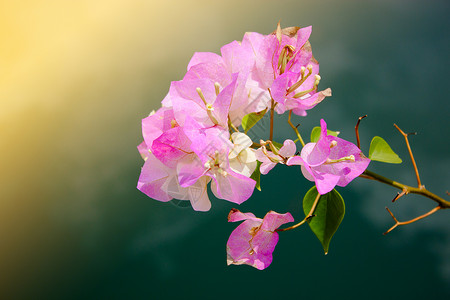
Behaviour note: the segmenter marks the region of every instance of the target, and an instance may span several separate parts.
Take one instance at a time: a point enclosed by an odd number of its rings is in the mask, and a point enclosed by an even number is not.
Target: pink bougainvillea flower
[[[155,112],[154,111],[147,117],[142,120],[142,132],[145,143],[150,147],[155,139],[162,135],[162,133],[179,125],[177,123],[175,120],[172,108],[162,107]]]
[[[193,152],[190,148],[191,141],[186,136],[182,127],[177,126],[166,131],[153,141],[151,151],[154,155],[157,158],[163,163],[169,167],[175,168],[178,162],[184,157],[193,153]]]
[[[260,170],[261,174],[267,174],[270,170],[274,168],[277,163],[286,164],[287,159],[295,155],[296,151],[296,147],[295,143],[291,140],[287,139],[284,142],[282,147],[278,151],[278,155],[271,151],[268,151],[265,146],[260,147],[255,153],[257,160],[261,162]]]
[[[271,211],[267,213],[263,219],[257,218],[251,213],[243,213],[236,209],[232,209],[228,217],[229,222],[245,221],[236,228],[231,234],[227,243],[227,265],[234,264],[238,265],[243,264],[248,264],[260,270],[267,268],[271,263],[273,258],[272,255],[279,238],[278,234],[275,230],[286,223],[295,221],[290,213],[281,214]]]
[[[185,130],[186,134],[192,142],[191,148],[198,157],[197,163],[188,164],[179,164],[178,169],[178,175],[180,179],[180,185],[186,187],[191,185],[196,182],[198,178],[206,175],[212,178],[211,189],[216,197],[240,204],[246,200],[252,195],[256,182],[252,179],[244,175],[238,173],[232,170],[229,163],[229,155],[233,145],[229,140],[229,131],[217,126],[202,129],[200,124],[188,116],[186,117]]]
[[[194,210],[201,211],[207,211],[210,209],[211,205],[207,192],[207,185],[210,180],[210,178],[206,176],[199,178],[195,183],[188,187],[181,187],[178,180],[176,169],[168,167],[159,161],[151,152],[146,149],[146,145],[143,143],[138,146],[139,151],[145,155],[145,162],[139,178],[137,188],[146,195],[156,200],[166,202],[171,200],[174,198],[181,200],[189,200]],[[185,157],[184,161],[191,159],[192,161],[192,154],[191,157]]]
[[[287,165],[301,165],[301,169],[304,176],[309,180],[315,182],[317,189],[320,194],[325,194],[331,191],[337,185],[343,187],[350,183],[352,180],[362,174],[369,165],[370,161],[361,151],[356,145],[342,139],[327,134],[327,123],[321,118],[321,135],[317,143],[309,143],[304,146],[299,156],[294,156],[287,161]]]
[[[320,80],[318,73],[318,64],[308,64],[307,68],[303,67],[302,68],[300,73],[288,72],[282,74],[275,80],[272,86],[271,93],[273,98],[278,104],[276,108],[278,113],[282,114],[287,110],[292,110],[297,115],[306,116],[306,110],[312,109],[326,97],[331,95],[331,89],[327,89],[319,92],[316,90]]]
[[[217,125],[228,128],[228,115],[231,102],[233,97],[237,79],[236,74],[230,84],[224,87],[209,79],[204,79],[184,80],[171,83],[176,90],[179,96],[172,97],[171,102],[172,102],[175,118],[177,122],[180,126],[184,126],[185,116],[189,116],[201,124],[205,128]]]
[[[259,46],[255,51],[256,56],[255,61],[254,77],[259,81],[261,88],[266,89],[271,88],[272,84],[277,77],[286,71],[299,72],[301,67],[307,64],[311,59],[312,55],[308,41],[311,31],[311,26],[303,28],[293,27],[282,29],[278,27],[275,33],[265,36],[263,40],[254,39],[253,42]]]
[[[156,200],[166,202],[172,199],[172,197],[168,195],[168,193],[161,188],[167,179],[172,176],[172,170],[163,164],[151,153],[147,150],[147,156],[139,178],[137,188],[148,196]]]
[[[239,126],[243,117],[247,114],[265,109],[265,107],[260,108],[259,102],[262,98],[250,97],[252,95],[252,85],[247,86],[247,82],[255,59],[251,45],[234,41],[225,45],[221,49],[222,57],[214,53],[200,52],[195,53],[188,66],[188,71],[182,80],[209,79],[215,83],[219,88],[228,86],[233,81],[233,76],[238,76],[228,114],[231,122],[236,126]]]

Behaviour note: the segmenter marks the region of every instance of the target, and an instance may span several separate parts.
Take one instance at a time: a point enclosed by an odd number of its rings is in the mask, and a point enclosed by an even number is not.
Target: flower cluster
[[[276,164],[301,165],[302,172],[307,179],[315,182],[320,194],[329,193],[336,185],[344,186],[364,171],[369,162],[355,145],[336,137],[328,136],[325,121],[321,120],[322,133],[318,142],[305,145],[298,156],[295,142],[287,139],[281,147],[275,146],[272,140],[256,142],[238,130],[245,115],[270,111],[280,114],[287,112],[302,116],[332,93],[330,89],[319,91],[319,65],[313,56],[309,40],[311,27],[302,28],[294,27],[281,29],[279,25],[274,33],[267,35],[251,32],[245,34],[241,42],[234,41],[221,48],[221,55],[205,52],[195,53],[188,64],[187,71],[182,80],[172,82],[167,96],[163,99],[161,108],[141,121],[144,141],[137,147],[145,161],[138,183],[138,189],[150,197],[160,201],[168,201],[172,199],[189,200],[194,210],[207,212],[211,206],[207,190],[208,182],[213,194],[218,198],[240,204],[250,198],[257,182],[251,177],[260,161],[260,173],[267,174]],[[280,225],[294,220],[290,214],[280,215],[274,212],[269,212],[263,220],[255,218],[252,214],[243,214],[235,210],[229,221],[247,220],[233,232],[228,243],[229,263],[246,263],[262,269],[270,265],[272,252],[279,236],[273,231]],[[245,247],[245,256],[241,253]]]

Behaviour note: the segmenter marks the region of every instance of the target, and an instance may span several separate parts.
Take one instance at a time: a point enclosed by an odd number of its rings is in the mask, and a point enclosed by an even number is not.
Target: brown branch
[[[439,205],[437,206],[428,212],[415,218],[408,221],[404,221],[402,222],[398,221],[391,211],[386,207],[387,210],[393,219],[396,223],[389,229],[384,233],[384,235],[388,234],[390,232],[398,226],[410,224],[417,221],[422,219],[434,213],[440,209],[443,208]]]
[[[419,187],[419,188],[406,185],[396,181],[390,179],[373,172],[366,169],[359,177],[378,181],[385,184],[392,186],[401,190],[407,190],[409,193],[418,194],[433,200],[437,203],[443,208],[450,208],[450,201],[447,201],[426,189],[424,186]]]
[[[360,150],[360,142],[359,131],[359,127],[360,121],[364,118],[368,116],[366,115],[359,117],[357,123],[355,127],[355,131],[357,143],[357,146]]]
[[[394,125],[400,133],[404,136],[405,140],[409,153],[415,171],[418,184],[418,186],[420,189],[422,185],[421,182],[417,166],[413,156],[412,152],[408,139],[408,135],[414,134],[415,135],[417,133],[409,133],[407,134],[402,131],[395,123]]]

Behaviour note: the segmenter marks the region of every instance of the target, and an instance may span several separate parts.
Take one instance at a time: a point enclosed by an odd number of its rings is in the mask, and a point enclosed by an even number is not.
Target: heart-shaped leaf
[[[322,244],[325,254],[329,253],[328,252],[331,239],[337,230],[345,214],[345,205],[342,197],[334,188],[331,192],[320,196],[319,201],[313,213],[314,216],[307,221],[311,229]],[[314,185],[306,194],[303,200],[303,208],[305,215],[308,215],[318,194],[318,192]]]
[[[245,133],[247,133],[249,130],[251,128],[259,121],[262,119],[267,111],[267,107],[265,110],[259,112],[247,114],[242,118],[241,125]]]
[[[401,158],[394,152],[386,141],[382,138],[378,136],[375,136],[372,140],[370,145],[369,154],[369,158],[372,160],[388,163],[391,163],[398,164],[402,162]]]

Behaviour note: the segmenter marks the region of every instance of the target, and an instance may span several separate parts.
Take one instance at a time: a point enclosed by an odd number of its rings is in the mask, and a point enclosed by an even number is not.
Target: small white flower
[[[256,158],[254,150],[250,148],[253,143],[249,137],[243,133],[236,132],[231,135],[231,138],[234,144],[233,148],[230,152],[229,157],[229,164],[231,169],[235,172],[243,175],[247,177],[250,177],[256,168],[257,164]]]

